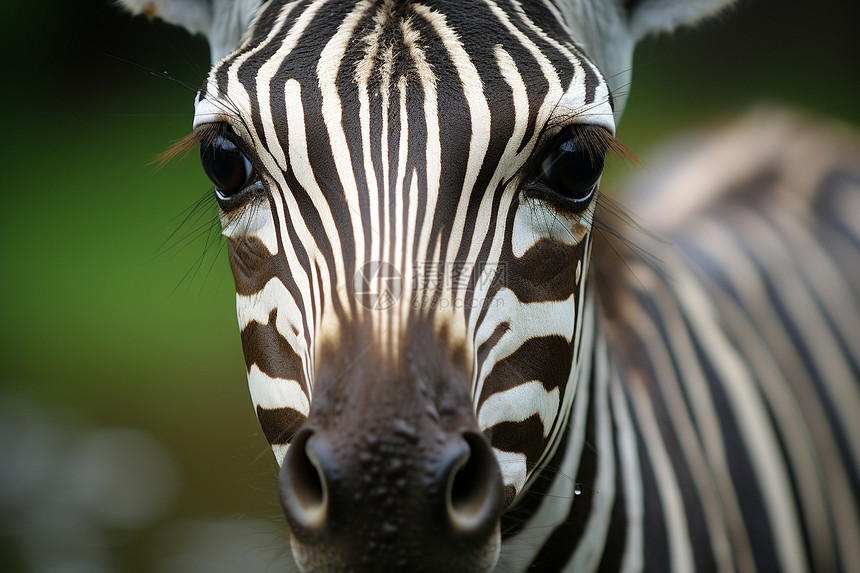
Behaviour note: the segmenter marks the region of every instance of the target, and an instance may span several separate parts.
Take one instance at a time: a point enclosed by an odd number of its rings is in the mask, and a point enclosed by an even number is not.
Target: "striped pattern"
[[[851,570],[860,563],[858,513],[860,441],[858,254],[860,250],[857,155],[840,163],[837,150],[812,143],[801,151],[823,159],[801,173],[794,169],[796,149],[768,159],[748,153],[744,177],[729,178],[733,158],[710,149],[687,163],[697,177],[657,185],[655,226],[672,236],[679,248],[635,236],[638,247],[595,245],[596,273],[587,281],[595,225],[602,225],[596,199],[582,213],[570,213],[519,191],[551,138],[574,123],[614,131],[612,100],[604,78],[576,44],[555,2],[482,1],[269,1],[264,3],[238,48],[214,66],[196,102],[195,128],[219,121],[230,125],[248,150],[267,192],[221,214],[237,288],[237,307],[251,393],[260,422],[279,462],[312,409],[335,417],[397,389],[375,386],[372,379],[410,381],[431,402],[439,396],[421,385],[428,379],[467,385],[478,425],[494,448],[506,489],[499,571],[658,571]],[[764,149],[769,142],[739,139],[725,149]],[[373,293],[397,293],[381,307]]]

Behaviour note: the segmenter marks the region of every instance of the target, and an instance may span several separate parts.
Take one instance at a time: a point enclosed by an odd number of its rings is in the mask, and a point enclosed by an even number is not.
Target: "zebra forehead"
[[[538,121],[549,119],[548,106],[557,105],[564,92],[577,92],[568,102],[581,106],[610,98],[603,79],[572,42],[562,23],[543,4],[506,6],[504,11],[495,2],[462,0],[418,3],[389,0],[363,0],[355,2],[330,2],[326,0],[304,3],[272,0],[264,5],[238,48],[215,65],[200,95],[220,98],[219,106],[258,119],[260,100],[269,99],[271,116],[276,122],[286,114],[277,108],[288,105],[283,86],[291,79],[300,83],[303,102],[320,110],[327,89],[345,100],[359,100],[362,90],[383,100],[404,96],[407,109],[429,114],[438,113],[460,120],[468,118],[468,110],[457,102],[479,97],[486,100],[494,119],[511,123],[515,109],[513,91],[518,85],[527,86],[527,114],[520,113],[517,120],[529,123],[530,133]],[[430,93],[439,103],[436,110],[421,108]],[[343,122],[355,121],[355,115],[348,115],[349,101],[344,102]],[[466,122],[463,129],[490,128],[486,125],[471,126]]]

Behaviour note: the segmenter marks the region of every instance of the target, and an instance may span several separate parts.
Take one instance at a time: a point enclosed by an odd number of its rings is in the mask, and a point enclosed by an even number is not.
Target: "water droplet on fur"
[[[575,484],[574,494],[578,496],[579,495],[583,492],[578,484],[576,486]]]

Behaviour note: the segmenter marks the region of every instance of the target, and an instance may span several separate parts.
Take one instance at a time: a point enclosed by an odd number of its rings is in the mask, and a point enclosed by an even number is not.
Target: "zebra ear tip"
[[[725,12],[730,7],[737,4],[739,0],[633,0],[625,3],[631,30],[637,40],[655,33],[670,32],[680,27],[694,25],[703,20]]]
[[[135,15],[142,14],[151,20],[158,16],[158,8],[153,0],[115,0],[116,5]]]
[[[186,29],[192,33],[198,33],[208,36],[212,29],[213,19],[212,4],[207,0],[113,0],[115,5],[135,15],[143,15],[152,20],[157,18]]]
[[[152,20],[156,18],[183,28],[192,34],[200,34],[206,38],[210,46],[212,61],[217,61],[233,50],[240,40],[242,34],[249,26],[262,2],[258,0],[233,0],[228,10],[225,2],[212,2],[212,0],[112,0],[117,6],[135,15],[142,14]]]

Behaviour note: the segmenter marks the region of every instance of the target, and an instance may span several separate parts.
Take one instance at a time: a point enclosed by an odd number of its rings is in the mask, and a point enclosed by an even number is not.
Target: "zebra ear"
[[[717,13],[737,0],[626,0],[622,4],[627,13],[630,29],[636,41],[652,33],[663,31],[671,31],[679,26],[692,24],[704,18]]]
[[[204,35],[208,40],[213,63],[222,58],[237,46],[243,34],[250,24],[262,0],[116,0],[118,4],[135,14],[142,14],[151,19],[159,18],[169,23],[183,27],[192,33]]]

